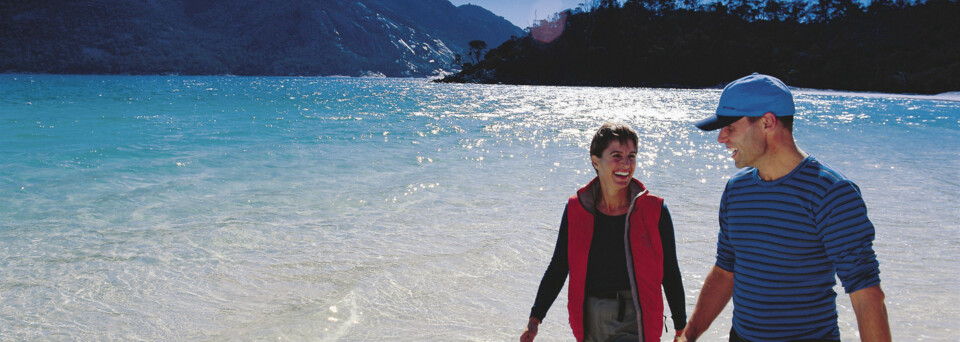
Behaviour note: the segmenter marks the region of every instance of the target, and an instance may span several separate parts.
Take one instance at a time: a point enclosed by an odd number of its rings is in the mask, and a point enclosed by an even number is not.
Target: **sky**
[[[527,28],[535,20],[549,18],[554,14],[566,9],[577,8],[581,3],[590,2],[590,0],[450,0],[450,2],[457,6],[469,3],[480,6],[496,14],[505,18],[520,28]]]

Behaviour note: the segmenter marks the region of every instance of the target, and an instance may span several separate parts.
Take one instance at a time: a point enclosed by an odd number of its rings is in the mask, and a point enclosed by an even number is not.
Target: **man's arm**
[[[734,286],[734,273],[725,270],[715,265],[705,280],[693,312],[690,317],[683,334],[681,341],[694,341],[707,330],[709,326],[713,321],[722,311],[732,297]]]
[[[889,326],[887,313],[884,301],[885,296],[879,285],[878,285],[855,291],[849,295],[857,318],[861,341],[891,341],[891,335]]]

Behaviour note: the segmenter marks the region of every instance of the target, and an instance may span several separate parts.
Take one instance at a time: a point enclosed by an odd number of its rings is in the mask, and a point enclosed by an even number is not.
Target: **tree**
[[[814,4],[814,12],[816,15],[816,20],[819,22],[829,22],[834,19],[842,18],[862,11],[860,5],[855,3],[851,0],[820,0]]]
[[[482,40],[474,40],[469,42],[470,51],[468,55],[474,57],[476,64],[479,64],[482,54],[483,50],[487,48],[486,42]]]
[[[757,20],[761,11],[759,7],[763,4],[757,0],[728,0],[726,1],[728,8],[728,13],[748,21],[753,21]]]
[[[874,0],[866,13],[857,0],[717,0],[689,9],[652,11],[644,6],[672,1],[692,7],[696,0],[625,0],[621,7],[599,8],[587,12],[563,11],[560,23],[542,19],[529,28],[529,36],[489,47],[480,64],[465,63],[462,73],[445,78],[445,82],[617,86],[712,87],[753,71],[773,74],[798,87],[891,92],[938,93],[960,89],[960,46],[954,42],[960,34],[960,25],[955,24],[960,8],[957,0],[927,0],[911,6],[900,5],[914,0]],[[591,4],[612,4],[601,0],[581,0]],[[475,51],[463,59],[474,62]]]
[[[463,67],[462,56],[459,54],[455,54],[452,63],[453,65],[461,68]]]
[[[593,6],[595,9],[599,9],[618,8],[619,4],[617,0],[595,0]]]

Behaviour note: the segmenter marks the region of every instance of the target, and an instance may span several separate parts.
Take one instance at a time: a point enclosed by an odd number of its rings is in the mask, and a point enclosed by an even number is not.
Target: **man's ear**
[[[763,116],[761,120],[763,124],[763,127],[765,130],[775,128],[778,123],[775,114],[771,112],[766,112]]]

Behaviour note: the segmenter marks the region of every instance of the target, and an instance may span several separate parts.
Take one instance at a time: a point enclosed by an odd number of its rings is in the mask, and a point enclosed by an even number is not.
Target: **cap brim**
[[[695,126],[702,130],[706,131],[710,131],[720,129],[737,121],[744,116],[722,116],[714,115],[704,119],[695,123]]]

